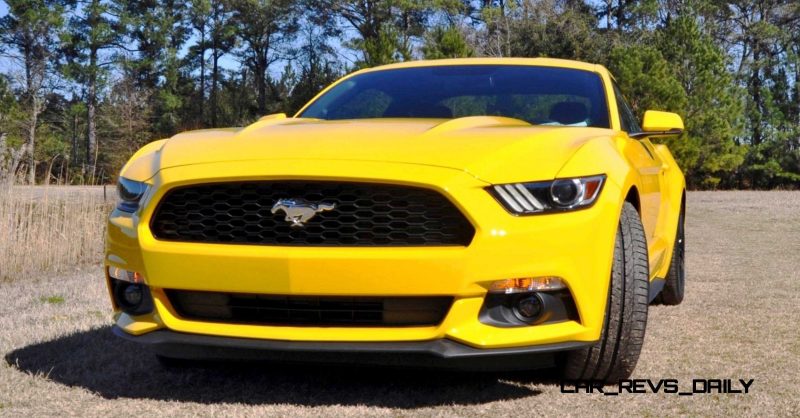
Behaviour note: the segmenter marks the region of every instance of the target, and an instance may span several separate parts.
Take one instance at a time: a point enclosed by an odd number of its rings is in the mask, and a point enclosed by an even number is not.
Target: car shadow
[[[470,405],[535,396],[542,392],[529,386],[533,383],[552,381],[552,371],[513,373],[472,373],[416,369],[399,369],[327,365],[293,365],[269,363],[195,363],[191,366],[178,368],[163,368],[151,352],[134,343],[115,337],[107,326],[19,348],[4,357],[8,364],[26,373],[44,376],[51,380],[65,385],[84,388],[106,398],[126,398],[215,403],[270,404],[293,404],[307,406],[336,405],[358,405],[397,408],[413,408],[442,405]]]

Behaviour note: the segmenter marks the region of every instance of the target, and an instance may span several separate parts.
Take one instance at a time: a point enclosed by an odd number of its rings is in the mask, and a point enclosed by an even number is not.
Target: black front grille
[[[395,185],[359,183],[286,181],[252,182],[207,184],[176,188],[168,192],[158,206],[151,222],[151,229],[155,237],[162,240],[193,242],[271,245],[327,246],[388,246],[469,245],[474,235],[474,228],[458,209],[442,195],[432,190]],[[301,227],[293,226],[285,220],[284,212],[271,213],[273,207],[279,199],[302,199],[314,203],[334,203],[335,209],[318,213]]]
[[[452,304],[452,297],[326,297],[270,295],[167,290],[167,295],[180,316],[187,319],[229,323],[273,325],[345,326],[429,326],[441,323]]]

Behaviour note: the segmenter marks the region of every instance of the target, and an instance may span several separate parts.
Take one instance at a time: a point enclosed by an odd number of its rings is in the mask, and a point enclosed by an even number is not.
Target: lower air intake
[[[172,290],[167,290],[167,295],[179,315],[186,319],[230,323],[272,325],[343,326],[428,326],[440,324],[446,315],[453,301],[452,297],[336,297],[292,296]]]

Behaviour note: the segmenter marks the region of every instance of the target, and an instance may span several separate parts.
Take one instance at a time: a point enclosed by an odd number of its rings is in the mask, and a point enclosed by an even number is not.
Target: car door
[[[664,171],[663,162],[648,138],[635,139],[628,137],[626,152],[627,157],[638,171],[641,179],[640,195],[641,217],[648,243],[651,272],[656,270],[663,261],[664,250],[661,238],[657,234],[662,200],[661,191]],[[627,134],[642,131],[640,124],[615,83],[614,89],[622,130]]]

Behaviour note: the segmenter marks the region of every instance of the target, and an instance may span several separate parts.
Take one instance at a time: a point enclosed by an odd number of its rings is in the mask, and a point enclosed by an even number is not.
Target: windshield
[[[454,118],[485,115],[511,117],[542,125],[609,127],[609,117],[602,82],[598,74],[587,71],[563,68],[509,65],[454,65],[407,68],[377,71],[356,75],[338,84],[308,106],[299,116],[331,120],[378,118]]]

